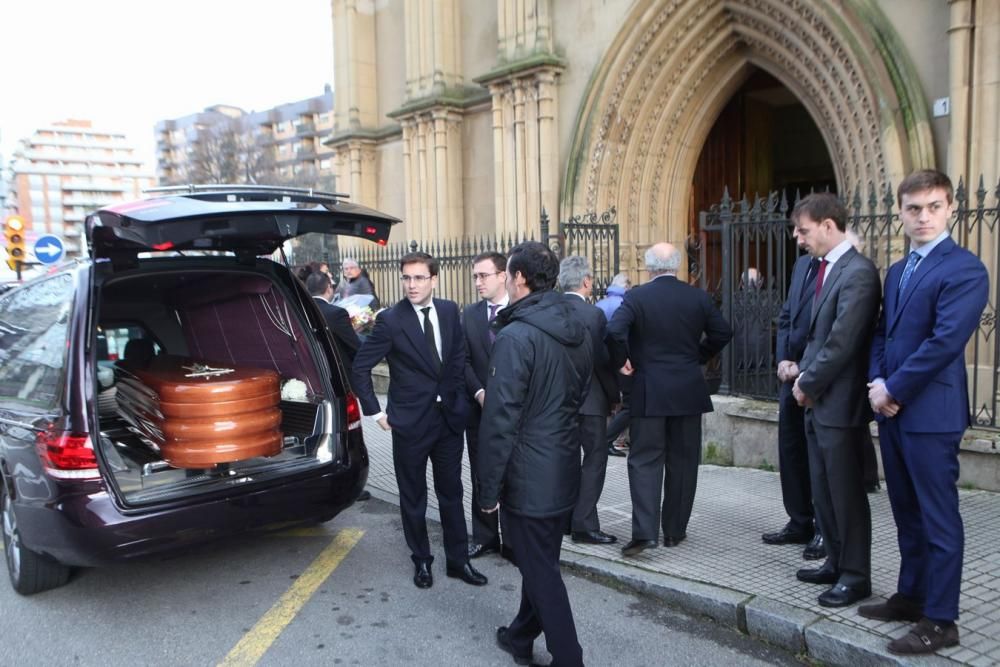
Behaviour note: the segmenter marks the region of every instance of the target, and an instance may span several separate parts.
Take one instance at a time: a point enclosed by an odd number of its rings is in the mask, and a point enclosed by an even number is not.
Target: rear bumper
[[[363,488],[368,475],[368,462],[366,453],[347,468],[326,467],[322,470],[262,489],[230,497],[145,513],[124,514],[106,490],[62,494],[55,502],[42,503],[17,500],[14,506],[23,543],[28,548],[70,566],[97,566],[156,553],[181,549],[228,535],[255,530],[272,530],[304,522],[327,521],[351,505]]]

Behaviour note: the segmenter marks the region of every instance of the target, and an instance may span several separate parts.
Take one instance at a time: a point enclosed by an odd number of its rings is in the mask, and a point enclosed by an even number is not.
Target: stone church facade
[[[338,190],[404,219],[393,240],[429,240],[498,233],[538,234],[542,209],[555,221],[586,212],[617,211],[623,268],[637,269],[645,246],[662,239],[681,244],[697,224],[697,212],[717,200],[724,188],[746,193],[825,186],[842,193],[895,183],[915,167],[937,167],[957,178],[985,176],[988,188],[1000,178],[1000,0],[332,0],[335,57],[335,132],[324,142],[334,149]]]

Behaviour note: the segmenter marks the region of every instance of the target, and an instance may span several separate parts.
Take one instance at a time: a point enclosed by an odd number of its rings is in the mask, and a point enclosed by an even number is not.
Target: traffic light
[[[4,231],[8,256],[7,264],[13,270],[17,270],[19,262],[23,264],[26,258],[25,254],[24,223],[23,219],[19,216],[15,215],[11,215],[6,218],[4,227]]]

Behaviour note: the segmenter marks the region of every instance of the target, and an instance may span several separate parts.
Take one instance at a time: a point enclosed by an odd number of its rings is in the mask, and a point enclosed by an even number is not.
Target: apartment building
[[[228,105],[214,105],[201,112],[156,123],[157,179],[162,186],[199,181],[197,160],[206,154],[206,144],[219,141],[223,134],[238,135],[242,140],[239,159],[245,162],[243,172],[237,180],[288,184],[332,186],[332,149],[323,145],[321,139],[333,129],[333,92],[328,84],[322,95],[295,102],[279,105],[267,110],[250,112]]]
[[[66,255],[72,257],[87,253],[83,231],[83,222],[87,213],[111,203],[139,198],[143,190],[153,185],[155,178],[122,133],[94,128],[91,121],[72,119],[37,129],[29,138],[21,140],[12,157],[7,188],[6,211],[17,212],[25,220],[27,241],[45,234],[52,234],[62,238]]]

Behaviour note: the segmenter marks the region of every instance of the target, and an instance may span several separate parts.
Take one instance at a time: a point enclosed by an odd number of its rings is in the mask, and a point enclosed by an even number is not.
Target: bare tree
[[[200,129],[189,156],[185,178],[188,183],[200,184],[217,183],[264,184],[272,182],[277,171],[272,147],[268,143],[265,136],[249,127],[243,119],[235,118]]]

